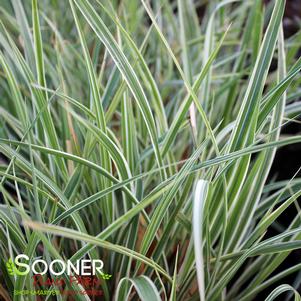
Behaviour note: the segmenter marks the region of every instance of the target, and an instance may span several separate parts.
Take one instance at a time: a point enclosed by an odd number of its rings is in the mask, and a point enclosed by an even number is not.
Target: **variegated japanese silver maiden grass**
[[[296,176],[285,181],[267,180],[277,148],[301,142],[301,136],[281,136],[283,124],[295,121],[301,111],[300,94],[300,77],[301,61],[298,57],[301,30],[288,39],[284,39],[283,28],[284,0],[270,1],[268,5],[259,0],[192,1],[100,0],[39,1],[0,0],[0,111],[1,267],[0,297],[4,300],[22,300],[23,296],[13,294],[14,290],[33,289],[32,276],[9,275],[4,263],[20,254],[27,254],[31,260],[42,256],[47,261],[58,259],[76,261],[84,258],[103,259],[105,272],[113,275],[110,280],[102,281],[103,300],[178,300],[239,301],[258,300],[260,294],[268,301],[285,296],[286,300],[301,300],[298,291],[301,263],[278,269],[292,251],[301,248],[300,209],[290,223],[268,238],[264,235],[290,207],[295,205],[301,193],[301,180]],[[87,295],[77,294],[75,300],[95,300]],[[67,300],[66,296],[60,294],[44,300]],[[84,290],[79,283],[72,283],[70,290]],[[292,283],[285,282],[288,275],[297,275]]]

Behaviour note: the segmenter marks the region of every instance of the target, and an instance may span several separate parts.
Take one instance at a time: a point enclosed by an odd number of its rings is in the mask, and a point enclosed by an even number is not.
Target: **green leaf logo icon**
[[[15,266],[11,258],[6,262],[6,264],[7,270],[10,275],[15,275],[14,270]]]
[[[27,271],[23,272],[19,271],[16,267],[12,259],[10,257],[9,259],[6,263],[7,270],[9,274],[13,276],[14,275],[24,275],[28,273]]]

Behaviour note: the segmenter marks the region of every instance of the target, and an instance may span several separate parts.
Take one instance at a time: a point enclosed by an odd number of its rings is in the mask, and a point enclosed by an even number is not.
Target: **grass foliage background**
[[[125,0],[121,1],[55,0],[0,0],[0,150],[1,156],[0,175],[1,203],[0,207],[1,297],[5,300],[21,300],[19,296],[12,296],[13,289],[32,288],[31,276],[10,276],[5,269],[5,261],[23,252],[33,259],[41,256],[48,261],[58,258],[75,260],[85,258],[101,258],[104,262],[104,272],[112,275],[111,280],[103,282],[104,300],[256,300],[259,292],[270,292],[265,300],[275,300],[281,293],[283,298],[301,300],[294,288],[299,287],[301,263],[280,270],[276,270],[292,251],[301,248],[300,209],[296,201],[301,193],[301,180],[297,177],[283,181],[267,180],[277,147],[301,142],[301,136],[282,136],[280,130],[283,125],[297,118],[300,113],[300,77],[301,61],[298,57],[301,38],[301,31],[284,40],[282,24],[285,0],[275,0],[264,6],[261,0],[243,1],[210,1],[204,8],[204,15],[199,16],[204,1],[183,0],[167,1]],[[296,215],[286,228],[277,228],[273,236],[264,235],[291,206],[296,206]],[[293,283],[285,284],[287,275],[295,275]],[[76,300],[90,300],[87,296],[77,295]],[[47,299],[65,300],[63,295]]]

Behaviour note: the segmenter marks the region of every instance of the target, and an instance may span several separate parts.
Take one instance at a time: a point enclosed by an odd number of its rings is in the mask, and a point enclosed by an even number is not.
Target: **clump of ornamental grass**
[[[102,259],[104,264],[101,288],[104,300],[203,300],[215,301],[226,300],[246,301],[261,298],[273,301],[279,295],[301,300],[296,290],[300,282],[301,263],[278,270],[291,252],[301,247],[300,209],[289,222],[289,226],[275,227],[270,236],[266,235],[288,208],[297,205],[301,184],[299,177],[280,182],[268,177],[278,147],[301,143],[301,136],[281,136],[281,127],[296,119],[301,111],[300,96],[300,31],[288,39],[284,39],[283,28],[284,0],[265,1],[196,1],[96,0],[42,1],[0,0],[0,147],[1,159],[0,172],[1,298],[5,300],[22,300],[23,296],[13,296],[14,290],[33,290],[32,271],[26,275],[11,275],[4,265],[8,261],[10,265],[18,254],[26,254],[32,261],[41,257],[48,262],[57,259],[75,261],[82,259]],[[47,296],[44,300],[67,300],[66,295]],[[77,294],[75,300],[98,300],[92,296]],[[83,290],[82,286],[75,282],[64,289]],[[294,275],[296,280],[287,284],[286,277]]]

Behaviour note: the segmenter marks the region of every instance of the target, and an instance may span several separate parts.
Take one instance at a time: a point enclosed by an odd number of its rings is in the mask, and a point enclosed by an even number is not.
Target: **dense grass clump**
[[[26,275],[11,275],[5,265],[7,261],[12,265],[17,254],[27,254],[31,261],[41,257],[49,263],[53,260],[103,259],[103,273],[98,273],[104,300],[180,300],[224,301],[275,300],[280,293],[282,300],[301,300],[296,290],[300,283],[301,263],[279,269],[290,253],[301,247],[301,228],[300,211],[297,200],[301,193],[301,180],[297,177],[283,181],[268,178],[277,148],[301,142],[301,136],[280,135],[283,125],[296,121],[301,111],[300,94],[300,51],[301,30],[284,40],[283,27],[285,0],[266,1],[120,0],[31,0],[0,0],[0,190],[1,280],[0,293],[2,300],[25,300],[21,295],[14,295],[14,290],[33,290],[32,272]],[[277,221],[286,214],[286,210],[294,206],[298,209],[286,227]],[[61,292],[58,296],[43,297],[47,300],[72,300]],[[99,297],[77,294],[75,300],[100,300]],[[60,289],[84,290],[79,283],[75,282]]]

